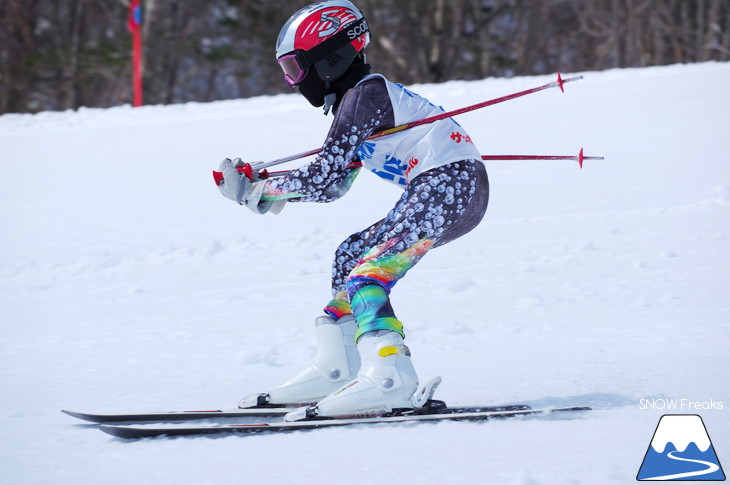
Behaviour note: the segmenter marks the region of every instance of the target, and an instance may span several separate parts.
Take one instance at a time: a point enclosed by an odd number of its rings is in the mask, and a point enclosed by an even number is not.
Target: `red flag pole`
[[[142,20],[142,8],[140,4],[140,0],[132,0],[129,7],[128,28],[133,37],[133,106],[138,107],[143,105],[143,71],[142,38],[141,26]]]
[[[134,100],[134,106],[137,107],[142,106],[143,102],[142,68],[142,44],[141,31],[138,30],[133,33],[133,78]]]

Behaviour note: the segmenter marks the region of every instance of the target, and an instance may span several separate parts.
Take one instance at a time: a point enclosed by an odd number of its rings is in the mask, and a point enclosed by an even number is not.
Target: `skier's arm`
[[[373,78],[348,91],[339,105],[325,143],[315,161],[290,172],[285,176],[270,179],[266,184],[262,198],[263,202],[286,199],[293,201],[329,202],[337,199],[347,192],[360,169],[347,168],[351,163],[358,160],[356,152],[362,143],[374,132],[394,126],[393,108],[384,81],[380,78]]]

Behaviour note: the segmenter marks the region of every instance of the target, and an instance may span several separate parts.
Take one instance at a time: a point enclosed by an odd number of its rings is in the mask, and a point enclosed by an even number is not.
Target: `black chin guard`
[[[357,55],[357,51],[351,44],[347,44],[316,63],[314,67],[321,79],[325,81],[334,81],[343,75],[350,66]]]

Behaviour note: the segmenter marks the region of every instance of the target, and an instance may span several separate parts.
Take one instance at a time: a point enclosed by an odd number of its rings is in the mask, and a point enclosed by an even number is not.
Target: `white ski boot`
[[[315,322],[316,354],[308,367],[281,386],[263,394],[256,394],[245,397],[239,402],[239,408],[272,405],[297,405],[314,404],[356,377],[360,364],[360,359],[354,338],[358,326],[352,315],[345,315],[336,321],[331,317],[326,315],[317,318]]]
[[[365,333],[359,340],[357,346],[362,363],[360,370],[356,378],[322,400],[311,410],[316,416],[337,417],[348,417],[381,415],[389,413],[395,409],[411,409],[415,407],[413,398],[418,388],[418,377],[411,361],[409,349],[403,344],[403,339],[398,333],[387,330]],[[294,412],[286,420],[297,420],[302,418]]]

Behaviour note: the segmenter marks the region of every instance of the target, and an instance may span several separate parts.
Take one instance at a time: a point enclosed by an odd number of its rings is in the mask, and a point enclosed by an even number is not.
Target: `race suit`
[[[352,165],[358,163],[383,179],[404,188],[404,192],[392,210],[381,220],[345,239],[336,250],[332,274],[332,299],[323,310],[335,319],[351,313],[358,323],[357,339],[364,333],[379,330],[393,330],[404,336],[403,325],[396,317],[389,300],[389,294],[396,283],[432,248],[443,245],[465,234],[478,225],[486,211],[489,193],[487,174],[479,152],[466,132],[450,118],[371,140],[366,139],[373,133],[445,112],[427,100],[378,74],[367,76],[343,96],[323,148],[313,162],[267,182],[263,200],[287,200],[291,202],[331,202],[347,192],[360,170]]]

